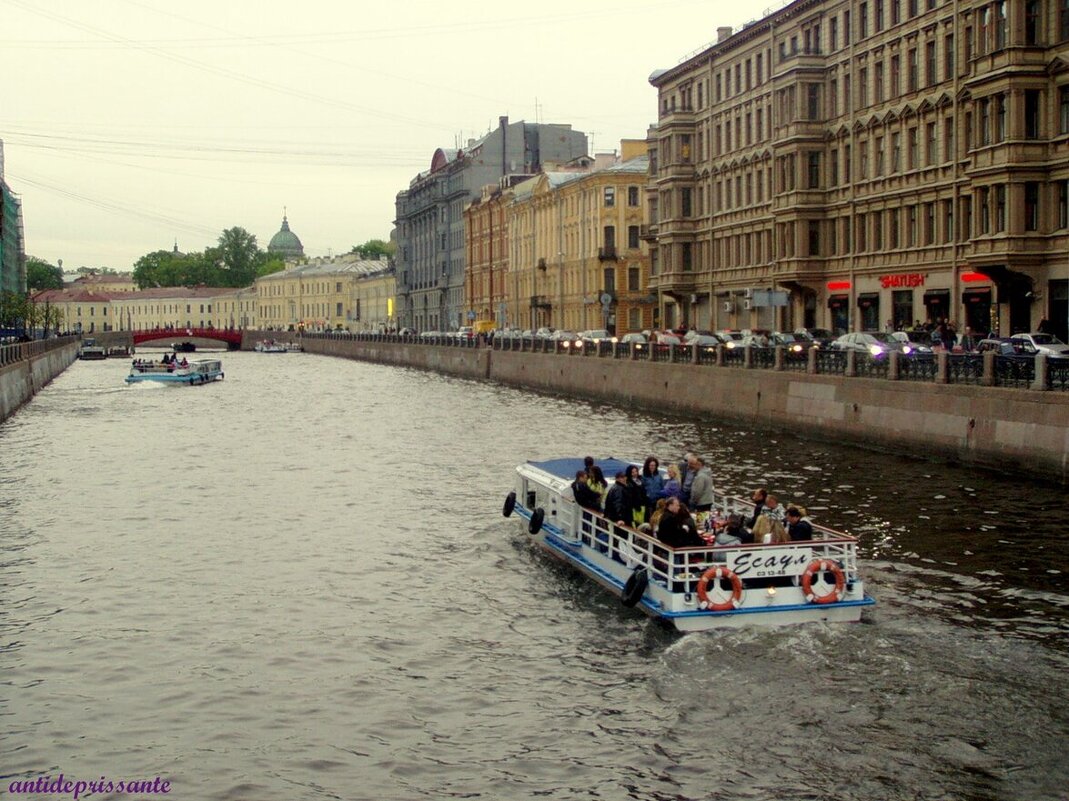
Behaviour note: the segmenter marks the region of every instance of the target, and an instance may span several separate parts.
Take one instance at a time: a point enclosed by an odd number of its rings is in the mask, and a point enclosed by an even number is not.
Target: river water
[[[125,386],[123,361],[76,363],[0,429],[0,796],[24,779],[166,780],[177,799],[368,799],[772,799],[1030,801],[1064,798],[1069,781],[1069,584],[1064,492],[1057,487],[718,423],[655,415],[422,372],[308,355],[224,354],[225,381],[204,387]],[[499,515],[515,463],[560,455],[677,456],[691,448],[710,456],[719,488],[745,491],[759,484],[807,506],[815,520],[860,535],[868,586],[879,602],[860,624],[678,635],[639,614],[531,547],[522,524]]]

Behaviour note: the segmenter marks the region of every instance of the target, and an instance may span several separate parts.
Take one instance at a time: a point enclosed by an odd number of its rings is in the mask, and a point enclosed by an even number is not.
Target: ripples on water
[[[77,363],[0,429],[0,759],[4,780],[45,776],[171,779],[174,798],[513,799],[1024,799],[1060,799],[1069,782],[1065,572],[1069,567],[1060,489],[707,421],[701,423],[411,371],[304,355],[225,354],[226,382],[199,388],[124,387],[122,362]],[[766,484],[784,500],[801,501],[820,522],[861,535],[869,586],[880,602],[861,625],[676,635],[631,610],[531,547],[522,527],[498,514],[517,461],[569,454],[676,456],[690,447],[713,456],[718,486],[741,491]]]

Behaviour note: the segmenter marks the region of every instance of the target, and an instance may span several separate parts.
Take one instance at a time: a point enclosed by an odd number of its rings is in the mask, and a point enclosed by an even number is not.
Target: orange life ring
[[[727,611],[735,609],[741,605],[741,599],[743,591],[742,581],[734,572],[725,566],[717,566],[707,569],[700,578],[697,587],[697,594],[699,599],[706,608],[712,611]],[[722,578],[728,579],[732,585],[732,592],[730,598],[720,602],[711,601],[708,593],[708,586],[710,581],[717,581]]]
[[[804,598],[808,602],[818,604],[836,603],[841,599],[846,584],[844,573],[835,561],[818,559],[810,562],[802,576],[802,585]],[[830,571],[834,576],[834,587],[829,591],[820,595],[815,594],[812,589],[814,576]]]

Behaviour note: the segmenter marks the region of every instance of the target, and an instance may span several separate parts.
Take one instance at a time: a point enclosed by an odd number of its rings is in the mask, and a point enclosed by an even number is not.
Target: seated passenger
[[[770,544],[774,545],[787,543],[791,541],[781,523],[770,515],[762,514],[758,518],[753,530],[754,545]]]
[[[600,513],[602,511],[600,495],[590,488],[587,479],[587,473],[583,470],[577,471],[575,480],[572,485],[573,496],[576,502],[580,507]]]
[[[747,538],[752,543],[752,535],[746,531],[742,524],[742,520],[739,514],[729,514],[726,525],[717,534],[715,540],[715,545],[724,546],[740,545],[745,543]]]
[[[694,547],[701,547],[707,545],[697,530],[697,526],[685,505],[677,498],[673,497],[667,501],[664,513],[659,522],[657,536],[660,541],[673,548]]]
[[[804,541],[813,539],[813,530],[811,524],[805,517],[805,509],[794,505],[786,509],[787,530],[790,541]]]

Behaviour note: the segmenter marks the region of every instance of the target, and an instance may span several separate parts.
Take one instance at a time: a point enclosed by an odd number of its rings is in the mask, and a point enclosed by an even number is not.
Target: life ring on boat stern
[[[530,534],[533,535],[537,534],[541,529],[543,524],[545,513],[543,507],[539,507],[535,509],[529,522],[528,529]]]
[[[738,608],[741,604],[743,589],[742,582],[738,575],[724,565],[708,568],[701,576],[697,586],[697,594],[700,602],[706,606],[703,607],[713,611],[727,611]],[[730,581],[732,588],[731,595],[722,601],[717,601],[710,598],[709,591],[710,582],[717,586],[720,579],[726,579]]]
[[[626,607],[631,608],[638,604],[643,596],[648,585],[649,579],[648,573],[645,567],[640,566],[632,572],[624,586],[621,596],[621,603]]]
[[[841,599],[845,586],[845,576],[838,564],[834,561],[817,559],[810,562],[802,575],[802,585],[804,598],[807,602],[819,604],[835,603]],[[834,578],[834,585],[828,584],[824,579],[824,574],[831,572]]]
[[[510,517],[512,514],[515,506],[516,498],[515,492],[509,492],[506,497],[503,508],[502,513],[504,517]]]

